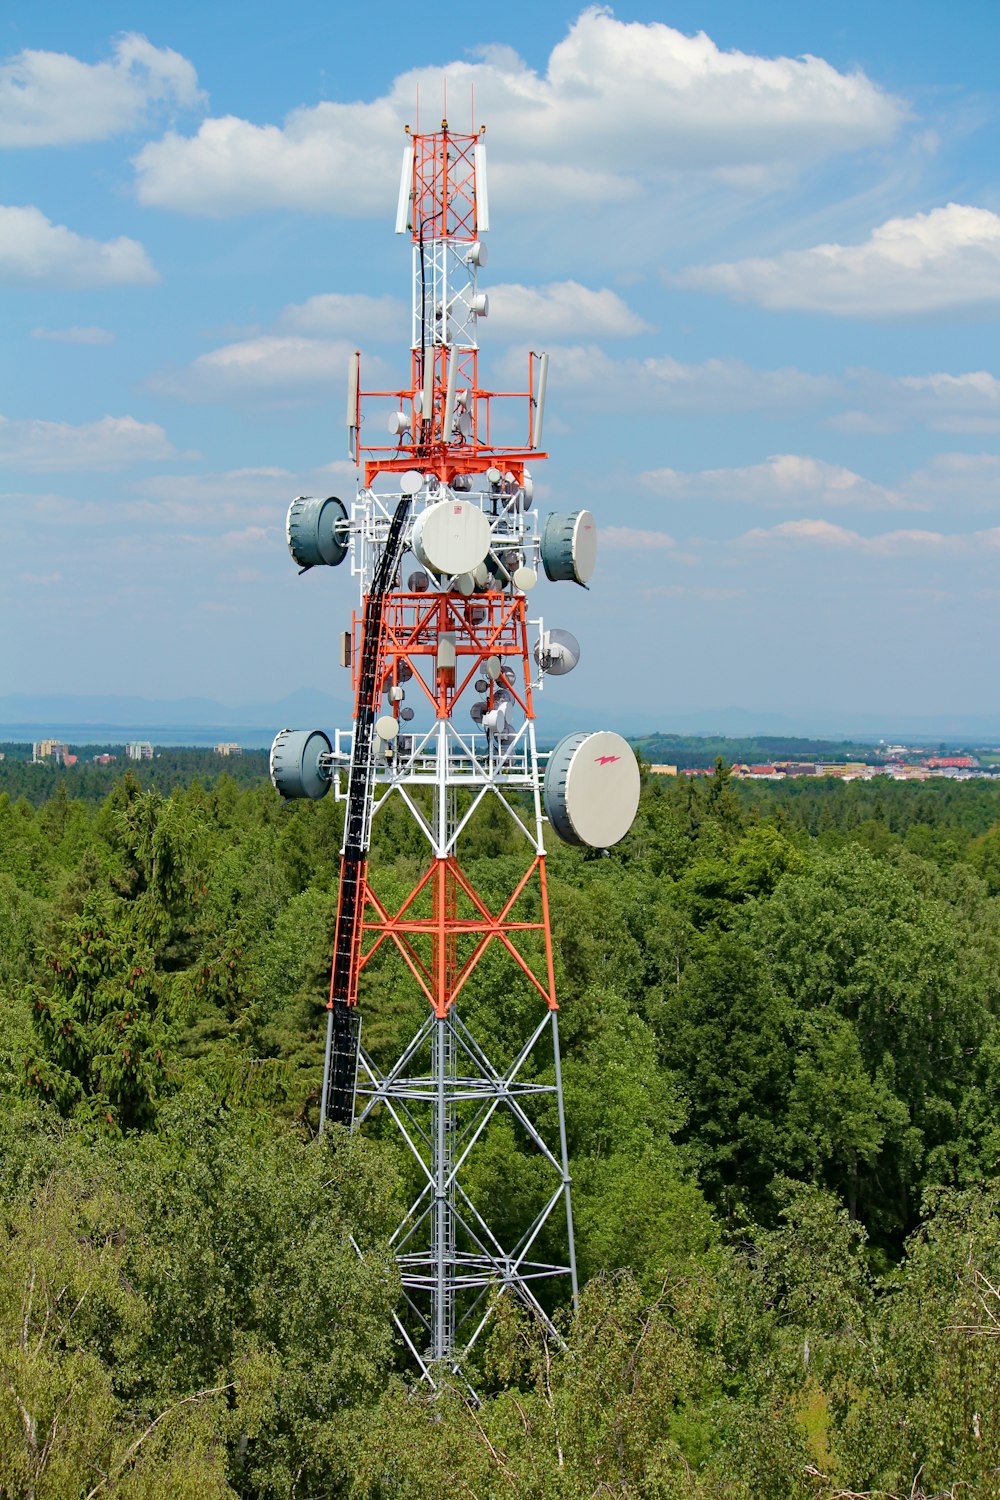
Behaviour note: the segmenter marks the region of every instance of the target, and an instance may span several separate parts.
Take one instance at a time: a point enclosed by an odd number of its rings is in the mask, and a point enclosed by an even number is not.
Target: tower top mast
[[[347,416],[350,455],[363,469],[366,489],[381,472],[416,468],[448,485],[457,477],[481,474],[495,467],[520,486],[526,463],[542,459],[541,432],[547,357],[529,352],[525,390],[496,392],[480,385],[478,327],[489,314],[489,296],[478,289],[478,273],[488,263],[484,235],[490,230],[484,125],[475,133],[455,133],[444,118],[435,133],[406,133],[395,226],[397,234],[409,233],[412,245],[410,381],[396,390],[361,390],[360,352],[351,361]],[[370,403],[388,398],[394,403],[388,415],[388,442],[368,426]],[[523,437],[518,442],[510,414],[520,405]]]

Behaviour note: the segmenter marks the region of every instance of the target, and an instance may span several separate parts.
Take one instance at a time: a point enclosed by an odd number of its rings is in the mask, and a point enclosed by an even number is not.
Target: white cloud
[[[769,257],[691,268],[669,279],[673,284],[717,292],[777,310],[797,309],[876,319],[928,315],[1000,304],[1000,216],[986,209],[952,203],[927,213],[892,219],[875,229],[865,243],[850,245],[831,243]]]
[[[1000,506],[1000,455],[992,454],[944,453],[933,456],[924,467],[913,472],[905,485],[909,491],[926,505],[939,505],[948,509]]]
[[[275,523],[275,517],[281,520],[295,495],[339,493],[349,503],[357,480],[357,468],[348,460],[334,461],[319,469],[294,472],[279,466],[245,468],[219,473],[151,476],[140,481],[135,490],[140,498],[127,504],[131,513],[149,519],[209,527],[224,523]]]
[[[147,384],[152,391],[180,400],[237,402],[256,401],[272,404],[305,403],[329,399],[333,390],[346,392],[348,360],[356,345],[347,341],[278,334],[269,334],[230,343],[200,356],[182,370],[167,370],[153,376]],[[385,366],[371,355],[362,361],[364,389],[385,386]]]
[[[100,140],[141,125],[153,104],[195,105],[201,100],[195,69],[183,56],[168,48],[157,48],[142,36],[131,32],[116,39],[111,60],[91,65],[67,54],[26,49],[0,65],[0,147],[50,146]]]
[[[717,172],[760,179],[772,171],[887,142],[904,116],[904,107],[858,71],[843,74],[818,57],[768,58],[718,48],[703,32],[690,37],[666,25],[619,22],[606,8],[592,7],[583,13],[551,52],[545,74],[534,71],[509,48],[485,48],[479,60],[411,71],[395,79],[387,95],[370,103],[326,103],[294,110],[281,125],[258,125],[233,116],[205,120],[194,138],[172,133],[142,148],[135,159],[141,201],[190,213],[221,216],[275,206],[350,214],[388,213],[403,124],[410,121],[418,86],[424,98],[440,98],[444,78],[463,101],[474,87],[477,111],[500,148],[491,185],[500,201],[526,209],[577,202],[601,207],[634,194],[643,179]]]
[[[387,294],[376,297],[363,294],[327,293],[311,297],[301,304],[292,304],[284,309],[279,320],[280,328],[308,335],[340,336],[355,340],[393,340],[406,344],[410,337],[410,309],[402,300]]]
[[[273,568],[284,568],[281,536],[288,505],[296,495],[339,495],[349,505],[357,483],[357,467],[345,459],[312,469],[293,471],[277,465],[247,468],[217,473],[157,473],[101,486],[100,498],[82,499],[70,493],[22,489],[0,493],[0,510],[6,529],[16,529],[21,539],[38,535],[40,527],[48,537],[62,537],[75,557],[86,545],[103,547],[109,534],[131,544],[167,549],[199,540],[232,548],[241,539],[248,544],[265,536],[271,538]],[[81,466],[65,466],[70,483]]]
[[[531,288],[515,283],[501,284],[488,288],[490,308],[488,321],[489,333],[503,339],[526,337],[533,339],[588,337],[603,338],[630,336],[651,331],[650,326],[634,313],[620,297],[609,288],[591,289],[571,280]]]
[[[677,546],[674,538],[665,532],[639,529],[629,527],[607,526],[600,529],[600,544],[602,548],[630,551],[663,550],[672,550]]]
[[[737,540],[748,545],[789,544],[854,551],[875,556],[886,556],[902,554],[969,554],[985,548],[994,549],[1000,547],[1000,527],[971,533],[947,534],[930,530],[904,529],[868,536],[821,519],[802,519],[784,522],[770,528],[754,528]]]
[[[49,329],[41,327],[32,328],[31,335],[34,339],[81,345],[94,346],[108,345],[115,342],[116,336],[114,332],[97,326],[74,326],[62,329]]]
[[[133,463],[161,460],[178,456],[162,427],[153,423],[142,423],[131,417],[107,417],[81,426],[42,420],[13,420],[0,417],[0,466],[42,472],[89,470],[115,470]]]
[[[778,413],[810,406],[843,395],[843,382],[832,377],[813,375],[793,367],[762,371],[734,358],[710,359],[698,364],[686,364],[668,355],[639,358],[615,359],[597,345],[550,347],[550,395],[553,400],[569,399],[584,404],[606,404],[609,398],[642,411],[673,410],[698,413],[768,410]],[[517,350],[503,360],[500,367],[511,380],[523,379],[523,351]]]
[[[974,371],[955,375],[941,372],[918,376],[891,377],[869,369],[848,371],[852,397],[860,405],[832,417],[829,424],[843,431],[868,433],[891,432],[912,424],[922,424],[938,432],[992,433],[1000,431],[1000,380],[986,371]]]
[[[688,472],[664,468],[644,472],[640,477],[644,485],[667,498],[687,501],[702,500],[759,504],[767,506],[831,505],[869,509],[896,509],[908,504],[899,492],[871,481],[844,467],[805,456],[784,454],[773,456],[761,463],[744,467]]]
[[[90,287],[123,284],[154,284],[159,278],[142,245],[133,239],[122,237],[106,242],[82,236],[64,226],[52,224],[36,206],[0,206],[0,283],[24,286]]]

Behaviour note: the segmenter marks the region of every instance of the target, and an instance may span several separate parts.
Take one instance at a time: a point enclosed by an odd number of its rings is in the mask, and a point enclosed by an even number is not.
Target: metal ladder
[[[374,770],[374,727],[381,699],[379,681],[384,630],[384,603],[400,563],[411,498],[406,495],[397,505],[364,607],[358,697],[348,788],[338,910],[335,933],[329,1008],[321,1124],[327,1118],[350,1127],[353,1121],[361,1021],[357,1011],[357,961],[360,948],[368,851],[370,840]]]

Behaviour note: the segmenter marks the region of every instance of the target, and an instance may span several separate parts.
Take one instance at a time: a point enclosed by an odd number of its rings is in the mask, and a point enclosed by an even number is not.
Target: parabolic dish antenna
[[[320,771],[320,757],[330,754],[332,747],[326,734],[318,730],[296,730],[284,729],[276,736],[271,748],[269,769],[272,783],[284,799],[307,797],[314,800],[322,798],[330,788],[330,779]]]
[[[342,562],[348,551],[347,509],[338,497],[320,499],[299,496],[292,503],[286,517],[286,543],[293,559],[303,571],[318,565],[335,566]]]
[[[625,739],[612,731],[575,733],[562,739],[550,756],[543,788],[545,811],[555,832],[567,843],[606,849],[620,841],[632,825],[639,803],[640,773],[634,753]]]
[[[547,517],[541,539],[541,555],[545,572],[550,581],[573,581],[585,586],[592,577],[596,563],[597,530],[592,514],[585,509],[574,513],[552,513]]]
[[[424,481],[423,474],[416,470],[407,470],[400,477],[400,489],[402,494],[412,496],[417,494],[423,486]]]
[[[533,654],[536,664],[547,674],[555,676],[566,675],[577,665],[581,655],[579,643],[571,632],[556,628],[544,632],[534,648]]]
[[[491,536],[489,521],[479,507],[463,501],[448,500],[435,503],[419,514],[414,522],[411,541],[412,551],[422,565],[440,577],[473,572],[478,565],[484,562],[489,551]]]

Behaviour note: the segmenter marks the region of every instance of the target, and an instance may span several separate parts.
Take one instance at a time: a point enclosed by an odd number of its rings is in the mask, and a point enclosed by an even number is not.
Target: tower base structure
[[[429,1014],[395,1063],[383,1072],[362,1048],[357,1095],[359,1127],[381,1107],[389,1113],[415,1164],[418,1187],[392,1238],[406,1308],[401,1328],[424,1378],[434,1386],[436,1364],[457,1372],[480,1339],[499,1296],[514,1295],[539,1319],[551,1336],[556,1337],[542,1286],[558,1280],[576,1297],[577,1289],[557,1010],[547,1010],[512,1062],[504,1068],[495,1066],[452,1006],[445,1015]],[[471,1153],[498,1115],[505,1115],[548,1169],[551,1189],[515,1242],[505,1245],[467,1189],[462,1176]],[[539,1242],[550,1225],[569,1252],[563,1264],[539,1258]],[[555,1106],[556,1140],[548,1140],[533,1115],[532,1105],[543,1099]],[[538,1081],[538,1070],[551,1075],[552,1082]]]

